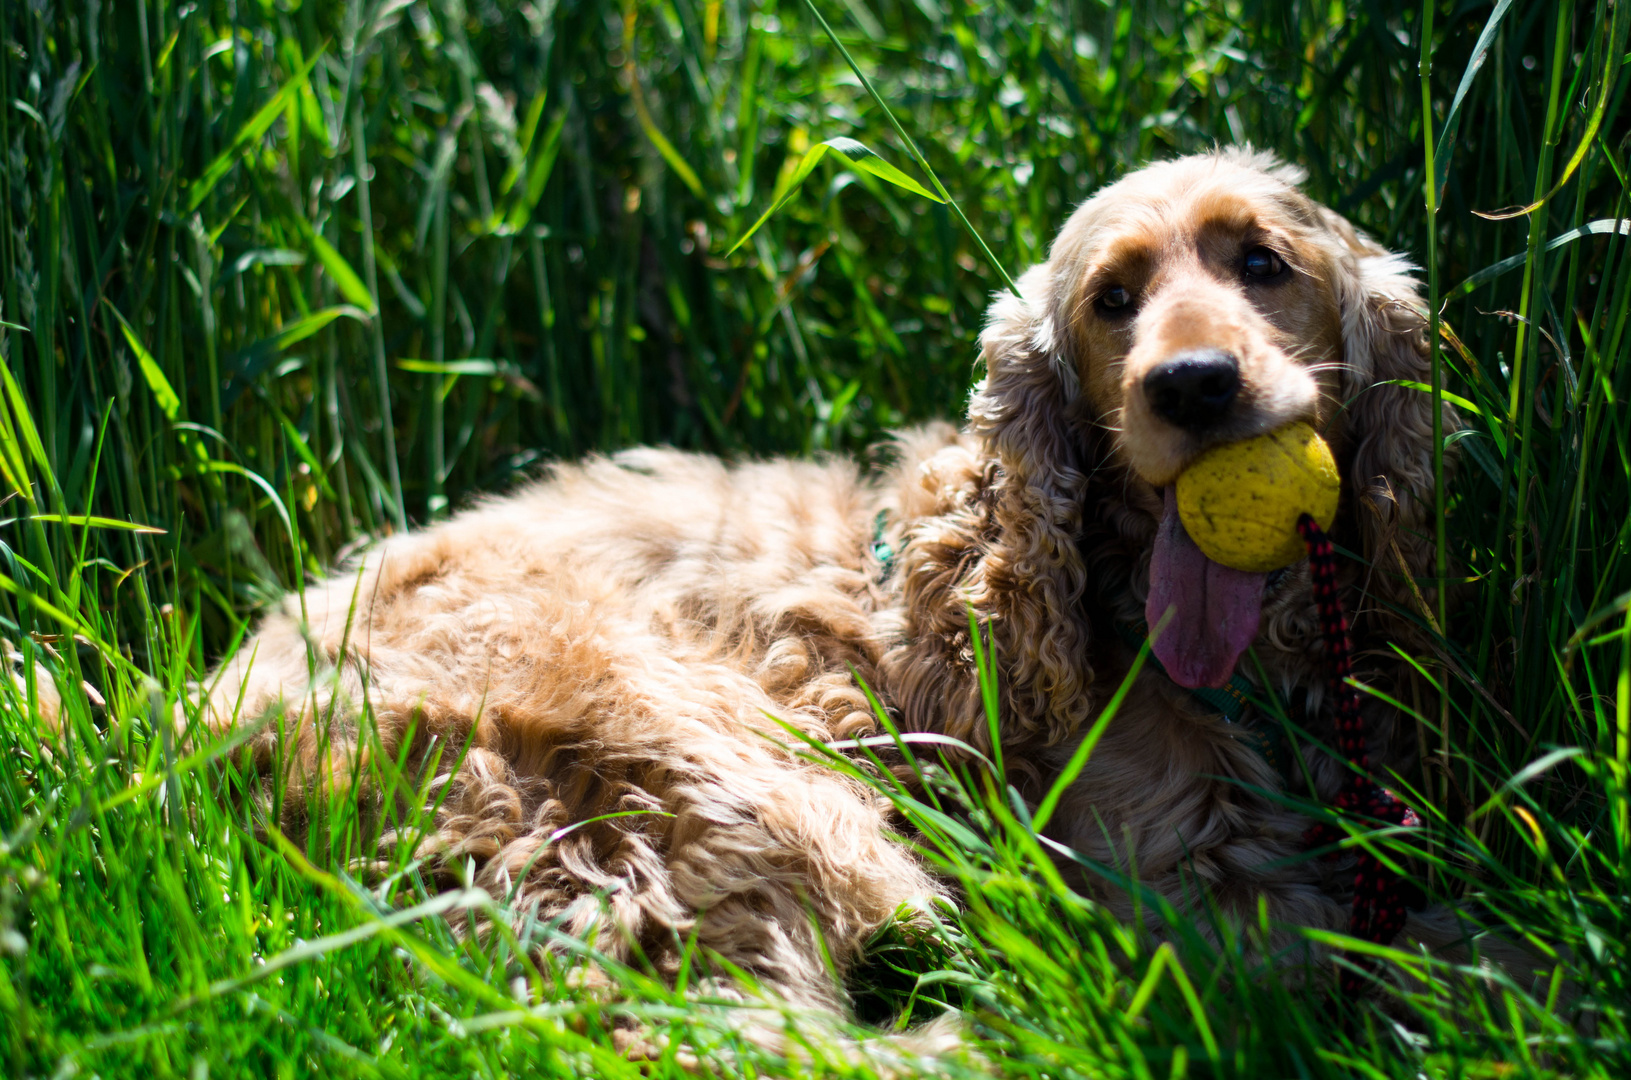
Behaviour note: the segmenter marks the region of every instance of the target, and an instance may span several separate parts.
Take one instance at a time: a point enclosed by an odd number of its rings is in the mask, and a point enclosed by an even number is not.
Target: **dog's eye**
[[[1284,269],[1284,263],[1278,255],[1268,248],[1259,246],[1247,251],[1244,256],[1244,271],[1249,276],[1260,278],[1272,278],[1278,276]]]
[[[1116,311],[1126,309],[1132,302],[1131,294],[1124,286],[1114,285],[1105,290],[1098,297],[1097,304],[1104,311]]]

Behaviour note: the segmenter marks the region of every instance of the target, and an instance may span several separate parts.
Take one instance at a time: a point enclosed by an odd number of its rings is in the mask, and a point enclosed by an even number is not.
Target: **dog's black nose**
[[[1220,349],[1196,349],[1177,354],[1148,373],[1142,383],[1149,406],[1156,415],[1185,430],[1200,431],[1221,420],[1240,388],[1238,361],[1232,354]]]

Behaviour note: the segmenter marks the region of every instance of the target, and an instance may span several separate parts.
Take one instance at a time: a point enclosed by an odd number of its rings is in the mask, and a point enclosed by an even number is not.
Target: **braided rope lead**
[[[1330,540],[1311,515],[1303,514],[1296,525],[1308,551],[1313,590],[1329,661],[1329,683],[1335,706],[1335,732],[1338,749],[1352,768],[1347,781],[1333,802],[1343,814],[1357,815],[1394,826],[1419,827],[1417,814],[1369,777],[1365,734],[1358,693],[1349,681],[1353,673],[1352,648],[1338,590],[1335,555]],[[1352,937],[1382,945],[1390,944],[1407,921],[1403,878],[1368,850],[1360,849],[1355,875],[1350,930]],[[1372,959],[1349,953],[1355,967],[1342,970],[1339,986],[1344,997],[1356,997],[1363,991],[1360,969],[1372,970]],[[1316,824],[1305,837],[1312,847],[1341,841],[1345,833],[1332,823]]]

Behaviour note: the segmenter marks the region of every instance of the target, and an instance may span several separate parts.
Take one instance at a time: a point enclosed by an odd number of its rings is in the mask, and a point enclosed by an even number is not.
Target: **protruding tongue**
[[[1146,618],[1152,633],[1169,608],[1174,609],[1171,618],[1154,643],[1153,650],[1171,679],[1188,688],[1224,686],[1232,676],[1237,660],[1257,635],[1266,574],[1237,571],[1210,560],[1192,541],[1180,520],[1174,487],[1165,488],[1165,508],[1152,553]]]

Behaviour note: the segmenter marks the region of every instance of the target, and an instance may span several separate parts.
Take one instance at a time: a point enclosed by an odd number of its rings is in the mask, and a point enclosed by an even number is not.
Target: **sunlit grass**
[[[430,520],[555,458],[650,441],[729,453],[863,451],[892,426],[961,411],[988,295],[1036,259],[1077,200],[1142,160],[1248,139],[1306,167],[1309,191],[1417,262],[1441,306],[1441,384],[1469,417],[1446,462],[1447,633],[1405,695],[1428,751],[1419,774],[1398,778],[1430,818],[1423,884],[1555,961],[1556,978],[1499,984],[1446,968],[1341,1026],[1308,994],[1254,971],[1238,941],[1215,947],[1175,915],[1161,950],[1063,887],[1022,806],[979,775],[931,783],[932,800],[889,792],[963,900],[932,926],[888,928],[850,991],[874,1035],[961,1010],[991,1069],[1016,1076],[1620,1076],[1628,1069],[1625,899],[1631,879],[1631,463],[1627,196],[1623,5],[1235,2],[1221,5],[817,3],[831,38],[800,2],[377,2],[58,3],[0,7],[0,500],[0,631],[21,650],[18,683],[0,683],[0,1057],[7,1075],[644,1075],[885,1070],[853,1055],[869,1036],[795,1016],[792,1059],[742,1040],[746,1013],[614,967],[615,995],[582,992],[583,948],[559,942],[559,963],[533,960],[555,931],[507,917],[502,900],[433,889],[402,845],[366,874],[356,861],[389,828],[411,837],[425,811],[375,821],[335,794],[296,842],[276,835],[232,746],[177,744],[167,733],[186,686],[237,644],[256,610],[363,539]],[[43,737],[35,722],[36,662],[64,689],[64,733]],[[669,1047],[654,1065],[628,1061],[614,1029]],[[485,909],[505,931],[479,939],[453,933]],[[426,783],[371,759],[368,785]]]

